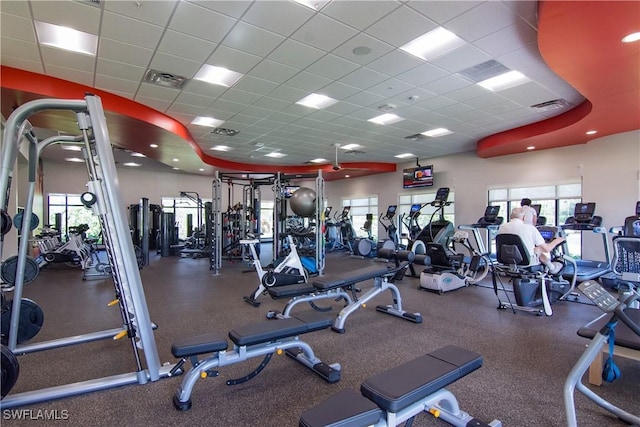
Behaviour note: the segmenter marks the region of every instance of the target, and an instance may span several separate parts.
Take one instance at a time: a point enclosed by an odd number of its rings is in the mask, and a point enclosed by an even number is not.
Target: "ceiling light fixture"
[[[640,40],[640,32],[633,32],[635,33],[631,33],[623,37],[621,40],[624,43],[630,43],[635,42]]]
[[[415,157],[415,155],[411,153],[402,153],[404,154],[395,155],[394,157],[403,159],[404,158]]]
[[[217,145],[211,147],[211,150],[227,152],[225,151],[231,151],[232,149],[233,148],[225,145]]]
[[[131,153],[132,158],[133,157],[137,157],[144,158],[146,157],[144,154],[136,152],[135,152]]]
[[[265,155],[266,157],[277,158],[281,158],[286,156],[286,154],[279,152],[272,152]]]
[[[438,27],[400,47],[400,49],[410,54],[427,61],[466,44],[466,42],[455,34],[442,27]]]
[[[35,21],[35,25],[38,39],[40,44],[56,48],[70,51],[87,55],[95,56],[97,51],[98,36],[92,34],[72,29],[72,28],[61,26],[39,21]]]
[[[152,148],[158,148],[158,144],[150,144],[149,146]]]
[[[82,150],[82,147],[75,145],[63,145],[62,148],[63,150],[72,151],[78,151],[78,152]]]
[[[225,121],[217,119],[210,117],[199,116],[194,119],[191,123],[192,124],[201,126],[212,127],[216,128],[217,127]]]
[[[533,146],[527,146],[526,149],[529,150],[533,150],[537,147]]]
[[[316,109],[322,109],[334,104],[338,102],[338,100],[329,97],[321,94],[312,93],[295,103],[297,104]]]
[[[377,116],[368,120],[370,122],[383,125],[387,125],[399,122],[404,120],[405,119],[394,114],[387,113],[379,116]]]
[[[507,89],[530,81],[526,76],[521,73],[517,71],[509,71],[509,72],[487,79],[478,83],[478,84],[486,89],[493,91],[498,91]]]
[[[66,161],[71,162],[84,162],[84,160],[79,158],[75,158],[76,157],[72,158],[65,158]]]
[[[179,160],[180,159],[176,158],[171,159],[174,161],[172,162],[179,162]]]
[[[236,83],[243,75],[243,74],[221,67],[204,64],[195,76],[194,79],[221,86],[229,87]]]
[[[320,163],[327,162],[327,159],[321,158],[318,158],[310,160],[311,163]]]
[[[199,171],[202,172],[204,171],[204,168],[199,168]]]
[[[597,134],[597,130],[590,130],[586,132],[586,135],[592,135]]]
[[[332,0],[293,0],[296,2],[306,7],[313,9],[313,10],[318,11],[328,4]]]
[[[437,128],[432,130],[421,133],[421,134],[430,137],[434,137],[432,138],[448,135],[453,133],[453,132],[445,128]]]
[[[351,143],[353,144],[348,144],[338,147],[345,150],[353,150],[353,149],[361,147],[359,144]]]
[[[123,166],[132,167],[138,167],[142,165],[140,163],[130,162],[126,162],[128,163],[123,163]]]

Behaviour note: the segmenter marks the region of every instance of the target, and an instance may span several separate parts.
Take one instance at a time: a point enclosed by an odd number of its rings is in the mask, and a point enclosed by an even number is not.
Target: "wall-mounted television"
[[[403,188],[407,189],[408,188],[429,187],[434,185],[433,174],[433,165],[424,166],[415,168],[403,169]]]

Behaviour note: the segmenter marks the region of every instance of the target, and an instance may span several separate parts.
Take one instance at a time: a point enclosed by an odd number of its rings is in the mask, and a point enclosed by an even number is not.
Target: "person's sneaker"
[[[564,265],[560,262],[554,261],[551,263],[552,265],[551,269],[550,267],[549,270],[550,274],[554,274],[553,275],[557,274],[562,270],[563,266]]]

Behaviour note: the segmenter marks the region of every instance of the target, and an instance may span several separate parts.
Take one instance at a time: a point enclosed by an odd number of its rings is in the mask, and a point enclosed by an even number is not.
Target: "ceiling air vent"
[[[507,72],[511,70],[502,64],[494,60],[491,60],[484,62],[463,70],[456,73],[476,83],[483,81],[490,78]]]
[[[185,85],[188,80],[186,77],[181,76],[165,72],[149,69],[146,73],[144,77],[143,81],[160,86],[170,88],[181,89]]]
[[[420,134],[413,134],[415,135],[411,135],[404,138],[405,139],[412,141],[420,141],[428,138],[424,135]]]
[[[541,112],[551,111],[568,107],[571,105],[569,102],[563,99],[558,99],[536,104],[529,107],[537,110]]]
[[[363,154],[365,153],[364,151],[356,150],[347,150],[349,151],[345,151],[344,154],[351,154],[355,155],[359,154]]]
[[[388,103],[389,104],[385,104],[378,107],[379,110],[386,111],[391,111],[398,107],[394,104]]]
[[[239,131],[231,129],[223,128],[216,128],[211,131],[211,135],[212,134],[227,136],[233,136],[239,133]]]

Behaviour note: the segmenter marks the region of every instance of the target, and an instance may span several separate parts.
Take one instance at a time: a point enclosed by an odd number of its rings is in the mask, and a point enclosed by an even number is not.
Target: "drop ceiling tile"
[[[471,85],[447,93],[447,97],[462,102],[475,98],[482,97],[487,95],[487,90],[477,85]]]
[[[193,61],[183,58],[181,58],[160,52],[156,52],[149,66],[151,68],[155,70],[175,74],[189,78],[192,78],[198,71],[201,65],[199,62]]]
[[[13,15],[4,12],[0,14],[0,33],[3,38],[8,37],[26,42],[35,43],[37,42],[36,36],[32,22],[30,18]],[[5,4],[3,3],[3,9]],[[3,44],[3,50],[4,48],[4,42]]]
[[[249,92],[254,94],[261,95],[265,95],[278,86],[278,84],[273,82],[247,75],[241,78],[232,88]]]
[[[441,24],[446,23],[446,22],[479,5],[480,1],[434,1],[412,0],[407,2],[407,6],[414,9],[435,22]]]
[[[81,54],[45,46],[41,46],[41,51],[43,60],[47,69],[51,66],[63,67],[69,69],[76,69],[82,72],[94,73],[94,69],[95,57]]]
[[[162,27],[116,14],[105,10],[103,14],[100,37],[105,37],[148,49],[155,49],[159,42],[164,30]],[[136,31],[130,31],[134,27]]]
[[[278,62],[266,59],[262,61],[249,72],[249,75],[258,78],[273,81],[271,82],[283,83],[288,80],[300,71],[300,69],[288,66]]]
[[[41,61],[34,61],[22,58],[23,57],[14,57],[6,55],[5,56],[4,52],[0,54],[0,62],[3,65],[12,67],[31,72],[43,74],[44,70],[43,65]]]
[[[331,51],[357,34],[356,30],[324,15],[316,14],[291,36],[291,38],[298,41],[312,46],[327,52]]]
[[[164,34],[161,40],[157,50],[161,52],[169,54],[173,56],[184,58],[199,62],[203,62],[208,58],[218,44],[171,30],[167,30]]]
[[[471,45],[465,45],[452,51],[446,53],[430,61],[434,65],[449,72],[454,73],[479,64],[483,63],[492,59],[493,58],[481,50]]]
[[[402,4],[396,1],[371,1],[367,2],[355,1],[332,1],[320,11],[321,13],[359,30],[363,30],[382,18],[393,10]]]
[[[578,105],[583,102],[585,98],[578,92],[566,83],[563,79],[556,75],[544,77],[535,80],[540,84],[555,94],[557,94],[559,98],[565,99],[574,105]]]
[[[139,84],[130,80],[126,80],[117,78],[109,74],[105,75],[98,72],[96,74],[96,80],[95,87],[111,93],[117,92],[118,93],[125,93],[132,99],[138,89]]]
[[[208,110],[215,111],[221,111],[225,112],[238,113],[242,111],[245,107],[245,105],[221,99],[216,99],[208,108]]]
[[[333,80],[338,79],[349,73],[358,69],[360,65],[346,60],[332,54],[328,54],[309,66],[306,70],[313,73]]]
[[[255,55],[225,46],[219,45],[215,50],[206,63],[212,65],[219,66],[244,74],[248,72],[258,64],[261,60],[260,56]]]
[[[132,81],[139,85],[146,71],[146,68],[126,64],[126,63],[111,61],[99,58],[96,65],[96,72],[108,76],[112,76],[121,79]]]
[[[102,37],[99,44],[98,54],[99,60],[101,59],[118,62],[126,65],[147,68],[154,51],[150,49],[143,48],[108,38]]]
[[[454,90],[460,89],[464,87],[472,85],[472,83],[462,77],[458,77],[454,75],[450,75],[440,79],[432,82],[422,86],[425,89],[433,92],[439,94],[446,94]]]
[[[217,1],[205,0],[189,0],[190,3],[193,3],[203,7],[223,14],[231,17],[238,18],[242,16],[252,3],[251,1],[243,1],[231,0],[223,1],[215,0]]]
[[[176,6],[179,2],[175,0],[164,0],[160,1],[146,1],[142,2],[128,1],[103,1],[104,9],[115,13],[146,22],[161,26],[166,26]]]
[[[192,3],[184,2],[180,2],[169,24],[169,28],[179,32],[191,35],[195,37],[216,43],[220,43],[237,21],[230,17]]]
[[[398,79],[417,86],[421,86],[447,76],[449,73],[427,62],[425,62],[407,71],[403,72],[394,77]]]
[[[285,85],[302,90],[307,91],[307,93],[312,93],[325,86],[331,83],[331,79],[330,79],[304,71],[299,73],[287,81]]]
[[[74,66],[74,68],[69,68],[62,66],[47,64],[46,69],[47,75],[55,77],[90,87],[92,87],[94,82],[94,76],[93,71],[88,72],[82,71],[77,67],[73,64],[68,64]]]
[[[345,99],[361,91],[361,89],[357,88],[337,82],[334,82],[330,84],[321,88],[318,92],[323,95],[330,97],[334,99],[341,100]],[[340,104],[340,102],[329,107],[336,105]]]
[[[508,89],[499,92],[501,95],[523,106],[528,106],[552,100],[555,98],[554,94],[542,86],[535,82],[529,82],[524,84]]]
[[[174,101],[165,112],[175,118],[176,115],[190,116],[188,117],[192,118],[188,121],[194,120],[192,119],[196,117],[202,112],[202,108],[192,105],[178,103]]]
[[[16,39],[8,38],[3,38],[0,53],[3,57],[10,57],[21,58],[25,60],[37,62],[41,62],[40,55],[37,44]],[[6,65],[3,60],[2,64]]]
[[[249,106],[245,108],[244,108],[241,113],[246,116],[262,119],[270,116],[270,115],[274,113],[268,109],[260,108],[253,106]]]
[[[21,1],[5,1],[7,2],[2,2],[2,6],[0,12],[3,14],[7,13],[8,14],[25,17],[31,19],[31,13],[29,7],[29,3]]]
[[[317,49],[305,44],[293,40],[287,39],[272,52],[271,52],[267,58],[296,68],[303,69],[310,65],[326,54],[324,51]]]
[[[266,56],[285,40],[283,36],[243,22],[238,22],[228,34],[222,42],[223,45],[256,55],[262,56]]]
[[[424,63],[424,61],[401,50],[394,50],[379,58],[367,64],[367,68],[369,68],[384,74],[391,76],[395,76],[420,65]]]
[[[158,111],[165,112],[172,102],[169,100],[157,99],[152,97],[136,96],[135,101],[154,109]]]
[[[373,70],[365,67],[363,67],[355,71],[340,79],[339,81],[344,84],[362,89],[366,89],[388,79],[390,76]]]
[[[281,100],[295,103],[309,94],[309,91],[302,90],[284,85],[282,85],[269,92],[268,96],[274,98]]]
[[[380,95],[386,98],[392,97],[411,89],[413,86],[401,81],[397,79],[389,79],[367,89],[367,91]]]
[[[34,19],[71,28],[96,35],[100,32],[100,22],[101,8],[72,1],[33,1],[30,2]],[[79,15],[83,19],[78,19]]]
[[[333,54],[357,64],[364,65],[394,50],[394,47],[364,33],[360,33],[351,39],[347,41],[332,51]],[[357,54],[353,52],[357,47],[358,49],[366,48],[370,49],[370,52],[365,54]]]
[[[296,116],[298,119],[307,115],[313,112],[316,109],[293,103],[295,104],[291,104],[282,110],[282,112],[291,115]]]
[[[329,111],[334,112],[341,115],[347,115],[353,111],[354,111],[360,108],[360,106],[346,102],[340,102],[327,107],[326,110]]]
[[[364,107],[376,104],[382,103],[386,98],[377,94],[370,92],[362,91],[358,93],[345,99],[346,102]]]
[[[395,10],[368,28],[366,29],[366,33],[396,47],[399,47],[433,29],[437,26],[434,22],[406,6],[404,6]]]
[[[136,97],[137,100],[139,97],[150,98],[172,102],[174,101],[179,94],[179,90],[154,85],[147,83],[142,83]]]
[[[438,96],[431,98],[422,102],[419,101],[416,105],[417,107],[422,108],[428,111],[436,111],[441,108],[457,103],[458,102],[454,100],[443,96]]]
[[[274,7],[274,3],[268,2],[254,2],[246,13],[243,15],[242,20],[259,27],[287,37],[295,31],[315,13],[311,9],[294,2],[282,2],[278,3],[278,7]]]
[[[252,104],[253,105],[260,108],[265,108],[269,109],[274,112],[279,111],[287,107],[291,103],[272,98],[263,96]]]
[[[493,57],[496,57],[515,50],[519,49],[524,45],[535,44],[537,40],[537,31],[523,21],[518,20],[513,25],[490,34],[475,41],[474,45],[486,52]]]
[[[445,27],[467,41],[472,42],[514,24],[519,19],[511,9],[502,2],[492,1],[484,1],[476,7],[451,20],[446,23]]]
[[[227,100],[240,103],[247,104],[252,104],[260,98],[260,95],[253,93],[241,90],[235,88],[231,88],[224,93],[220,98],[221,99]]]
[[[279,111],[270,116],[269,115],[269,119],[280,122],[285,123],[292,123],[299,119],[299,115],[289,114],[282,111]],[[286,132],[290,132],[288,128],[287,128]]]
[[[177,97],[174,102],[177,103],[191,105],[201,108],[205,108],[209,106],[212,101],[210,97],[199,94],[184,92],[183,90]]]

